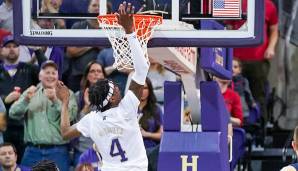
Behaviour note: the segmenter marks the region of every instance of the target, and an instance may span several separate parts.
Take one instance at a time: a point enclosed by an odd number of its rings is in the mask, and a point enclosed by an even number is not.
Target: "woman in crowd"
[[[79,112],[76,119],[77,122],[83,117],[91,111],[88,91],[90,86],[94,84],[100,79],[104,79],[105,75],[104,71],[102,67],[99,63],[95,61],[91,61],[87,66],[83,74],[83,76],[81,82],[81,90],[77,92],[76,93],[77,100],[78,106],[78,110]],[[91,147],[93,143],[91,139],[82,136],[77,140],[79,141],[74,141],[74,165],[76,166],[78,162],[80,155],[86,150]]]
[[[158,105],[157,104],[156,98],[154,93],[152,84],[149,78],[147,78],[145,83],[140,102],[139,109],[139,122],[144,142],[145,147],[147,150],[154,147],[159,144],[163,131],[162,111]]]

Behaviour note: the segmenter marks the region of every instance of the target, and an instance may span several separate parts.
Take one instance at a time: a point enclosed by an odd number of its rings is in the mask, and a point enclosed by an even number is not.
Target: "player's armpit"
[[[81,136],[81,133],[77,130],[76,125],[71,125],[73,126],[69,127],[63,131],[61,131],[62,136],[64,140],[67,140],[75,138]]]
[[[130,89],[140,101],[141,98],[144,85],[141,85],[137,83],[132,79],[129,87],[129,91]]]

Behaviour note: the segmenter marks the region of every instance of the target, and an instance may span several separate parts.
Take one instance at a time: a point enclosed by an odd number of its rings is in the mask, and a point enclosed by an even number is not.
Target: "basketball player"
[[[130,3],[124,3],[119,5],[119,11],[117,15],[119,24],[122,25],[127,35],[127,39],[131,49],[135,71],[132,77],[129,90],[122,100],[118,86],[111,81],[107,80],[100,80],[94,85],[89,88],[89,98],[91,105],[96,106],[97,111],[92,111],[81,119],[76,125],[70,126],[68,111],[68,105],[69,94],[66,86],[65,86],[60,82],[57,86],[57,96],[62,101],[61,124],[61,133],[64,139],[71,139],[82,135],[91,138],[97,146],[102,157],[102,162],[101,171],[147,171],[148,163],[140,129],[138,124],[137,115],[138,106],[140,102],[142,91],[149,68],[149,66],[146,61],[140,44],[133,30],[133,19],[132,14],[134,10]]]

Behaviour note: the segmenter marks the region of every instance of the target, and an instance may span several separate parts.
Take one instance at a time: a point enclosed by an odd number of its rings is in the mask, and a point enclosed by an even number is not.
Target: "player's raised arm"
[[[133,18],[134,8],[130,3],[126,4],[125,2],[119,6],[118,14],[116,14],[118,19],[118,23],[123,26],[124,29],[127,35],[127,39],[129,43],[131,50],[135,72],[133,73],[132,80],[130,84],[129,89],[130,90],[135,94],[138,99],[140,99],[142,94],[142,90],[145,83],[146,78],[149,68],[149,66],[147,62],[143,51],[140,43],[137,38],[136,34],[133,29]]]

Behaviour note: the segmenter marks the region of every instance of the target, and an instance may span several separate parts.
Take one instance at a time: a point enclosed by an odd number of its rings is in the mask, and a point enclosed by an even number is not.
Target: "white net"
[[[124,29],[118,24],[117,19],[115,15],[108,15],[106,16],[99,16],[98,18],[100,25],[105,31],[108,36],[110,42],[112,46],[114,53],[113,55],[115,59],[114,68],[115,66],[118,70],[127,69],[133,69],[133,62],[131,54],[131,50],[128,42],[126,38]],[[162,23],[162,18],[158,16],[138,15],[134,15],[134,28],[138,39],[140,43],[143,50],[148,63],[149,63],[148,55],[147,50],[147,44],[154,31],[154,27]]]

